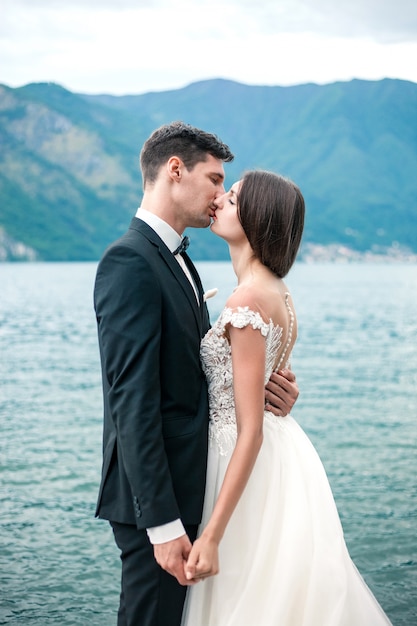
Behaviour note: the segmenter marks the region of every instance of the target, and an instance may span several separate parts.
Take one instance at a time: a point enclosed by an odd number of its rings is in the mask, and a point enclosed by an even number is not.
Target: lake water
[[[73,264],[0,264],[0,624],[76,626],[110,626],[116,623],[120,571],[118,555],[107,523],[93,518],[100,473],[102,410],[100,371],[92,297],[95,263]],[[327,469],[352,557],[395,626],[411,626],[417,622],[417,265],[311,265],[297,264],[286,281],[293,294],[299,319],[299,337],[292,363],[302,393],[292,413],[312,439]],[[230,263],[198,263],[205,288],[219,287],[219,294],[208,302],[213,321],[235,283]]]

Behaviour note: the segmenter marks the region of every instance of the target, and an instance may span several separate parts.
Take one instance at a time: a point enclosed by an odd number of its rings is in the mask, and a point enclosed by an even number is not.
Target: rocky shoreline
[[[336,244],[326,245],[307,243],[301,249],[299,260],[306,263],[338,263],[342,264],[357,263],[388,264],[386,263],[407,264],[412,264],[417,263],[417,254],[405,247],[394,245],[388,248],[383,248],[375,246],[372,250],[363,251],[359,251],[340,244]]]
[[[417,254],[406,248],[399,245],[394,245],[388,248],[384,248],[375,246],[372,250],[362,251],[358,251],[341,244],[335,244],[325,245],[319,244],[307,243],[302,246],[298,260],[302,262],[310,264],[317,263],[338,263],[342,264],[355,263],[377,263],[384,264],[388,263],[411,264],[417,263]],[[0,262],[34,262],[39,260],[36,250],[24,244],[13,239],[0,226]]]

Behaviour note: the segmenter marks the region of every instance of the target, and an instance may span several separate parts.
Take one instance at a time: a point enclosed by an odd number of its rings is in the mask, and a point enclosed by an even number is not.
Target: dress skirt
[[[181,626],[382,626],[390,623],[350,558],[345,542],[340,520],[325,470],[315,449],[302,429],[292,417],[278,418],[266,411],[264,422],[264,440],[250,479],[229,523],[219,548],[220,573],[189,588]],[[201,528],[208,521],[222,483],[234,445],[234,433],[226,430],[216,431],[216,424],[211,424],[205,503]]]

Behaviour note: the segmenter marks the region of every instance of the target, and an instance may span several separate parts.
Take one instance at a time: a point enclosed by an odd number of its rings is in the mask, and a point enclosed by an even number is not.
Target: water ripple
[[[100,626],[115,623],[118,602],[120,567],[109,524],[93,518],[101,467],[101,381],[92,295],[95,264],[1,264],[0,337],[0,424],[2,435],[0,442],[0,568],[0,624],[75,626]],[[351,556],[395,626],[410,626],[417,623],[417,548],[416,544],[417,504],[417,345],[417,267],[377,266],[298,266],[287,279],[296,304],[300,329],[292,363],[302,392],[293,413],[314,442],[329,475]],[[219,287],[219,295],[207,302],[214,320],[236,282],[230,264],[199,263],[205,289]]]

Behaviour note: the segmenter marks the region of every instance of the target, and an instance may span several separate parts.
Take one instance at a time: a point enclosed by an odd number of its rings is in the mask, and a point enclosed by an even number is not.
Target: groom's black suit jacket
[[[94,293],[102,371],[104,406],[103,465],[96,515],[107,520],[135,525],[140,529],[161,525],[178,518],[185,524],[200,523],[204,494],[207,453],[208,404],[206,383],[199,359],[200,340],[210,327],[207,307],[203,302],[201,281],[188,256],[183,255],[199,290],[200,307],[190,283],[174,256],[156,233],[140,219],[133,218],[129,230],[106,250],[98,266]]]

